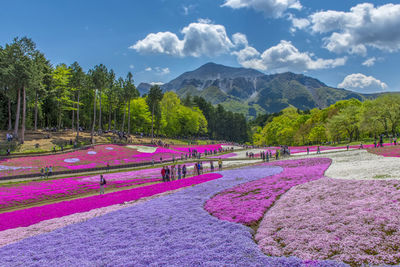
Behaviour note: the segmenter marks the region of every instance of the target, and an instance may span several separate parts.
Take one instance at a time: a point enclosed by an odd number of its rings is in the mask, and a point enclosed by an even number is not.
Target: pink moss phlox
[[[249,225],[261,219],[266,210],[271,207],[275,200],[291,188],[297,185],[322,178],[325,171],[329,166],[332,160],[325,158],[315,158],[311,159],[289,160],[265,164],[269,165],[284,167],[284,171],[276,175],[243,184],[225,191],[217,195],[213,198],[207,201],[204,208],[213,215],[220,219]]]
[[[150,196],[168,191],[206,182],[212,180],[217,179],[222,177],[222,175],[217,173],[210,173],[194,177],[165,183],[161,183],[132,189],[84,198],[67,201],[36,207],[0,214],[0,231],[13,228],[24,227],[37,223],[41,221],[60,217],[80,212],[85,212],[94,209],[122,203]]]

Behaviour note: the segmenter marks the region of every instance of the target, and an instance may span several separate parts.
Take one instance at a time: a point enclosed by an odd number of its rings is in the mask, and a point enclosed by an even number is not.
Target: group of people
[[[13,140],[14,136],[11,134],[7,133],[6,136],[6,138],[7,142],[11,142]]]
[[[186,165],[180,166],[182,165],[178,165],[177,167],[174,165],[173,164],[170,168],[167,166],[163,166],[162,170],[161,168],[161,173],[163,182],[167,182],[175,180],[179,180],[183,178],[186,178],[187,170]]]
[[[47,178],[53,174],[53,167],[51,166],[46,166],[45,168],[41,168],[41,178]]]

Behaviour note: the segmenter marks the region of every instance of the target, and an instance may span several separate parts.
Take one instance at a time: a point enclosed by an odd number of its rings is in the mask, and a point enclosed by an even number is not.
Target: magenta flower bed
[[[19,184],[11,186],[0,186],[0,208],[6,208],[15,207],[19,205],[28,204],[65,197],[73,196],[88,193],[92,193],[99,190],[99,175],[88,176],[51,180],[39,182],[31,182],[24,184]],[[119,173],[103,174],[107,182],[106,188],[111,187],[116,188],[139,185],[148,183],[161,181],[160,168],[155,169],[149,169]]]
[[[222,177],[222,175],[217,173],[212,173],[166,183],[161,183],[107,194],[103,195],[99,195],[52,204],[5,213],[0,214],[0,231],[18,227],[23,227],[35,224],[41,221],[64,216],[80,212],[88,211],[92,209],[99,208],[122,203],[130,201],[176,189],[202,183]]]
[[[189,146],[173,146],[169,149],[161,147],[157,147],[156,151],[152,153],[139,152],[137,149],[129,148],[129,146],[115,145],[101,145],[95,146],[91,149],[81,150],[69,153],[43,156],[15,158],[0,160],[0,177],[32,173],[39,173],[41,169],[47,166],[52,166],[54,171],[75,170],[107,166],[107,164],[111,165],[117,165],[142,162],[150,162],[153,160],[157,163],[162,157],[163,161],[170,160],[174,157],[178,159],[191,149],[196,149],[203,154],[205,150],[217,149],[221,147],[220,143],[219,145]]]
[[[274,256],[294,256],[304,259],[327,259],[341,261],[356,266],[365,264],[369,265],[400,264],[400,180],[344,180],[325,178],[297,186],[285,194],[266,214],[261,222],[255,237],[260,247],[266,254]]]
[[[285,169],[283,172],[273,176],[246,183],[224,191],[206,202],[205,209],[211,214],[220,219],[235,222],[251,225],[255,223],[261,219],[267,209],[272,206],[278,197],[279,197],[291,188],[297,185],[322,178],[325,171],[331,163],[331,160],[326,158],[313,158],[308,159],[281,161],[267,164],[265,165],[279,166]]]
[[[396,145],[397,146],[390,145],[392,146],[385,146],[382,148],[373,148],[368,149],[368,152],[372,153],[386,157],[400,157],[400,146]]]

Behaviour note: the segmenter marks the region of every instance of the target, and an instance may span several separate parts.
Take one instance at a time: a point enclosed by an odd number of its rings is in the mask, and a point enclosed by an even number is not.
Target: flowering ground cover
[[[219,220],[208,214],[203,208],[204,202],[216,193],[249,180],[261,178],[281,171],[280,167],[263,166],[224,171],[222,178],[185,189],[173,194],[155,199],[127,208],[122,209],[84,222],[67,226],[52,232],[31,237],[0,248],[0,265],[21,265],[25,266],[40,265],[96,266],[112,265],[123,266],[134,264],[136,266],[288,266],[303,266],[307,264],[329,266],[342,266],[343,264],[331,261],[317,262],[304,261],[294,257],[268,257],[262,253],[252,239],[251,229],[239,224]]]
[[[160,157],[164,161],[174,158],[178,159],[190,150],[195,149],[199,152],[203,153],[207,149],[208,151],[221,148],[221,144],[212,145],[190,146],[172,146],[168,148],[144,145],[113,145],[99,145],[92,148],[61,154],[37,156],[16,158],[4,159],[0,159],[0,177],[32,173],[39,173],[41,169],[47,166],[52,166],[54,171],[75,170],[99,167],[105,167],[108,163],[110,166],[117,165],[142,162],[160,161]]]
[[[400,157],[400,146],[398,145],[395,146],[393,145],[388,146],[390,145],[382,147],[376,148],[374,148],[372,147],[368,149],[368,152],[387,157]]]
[[[231,158],[237,156],[237,154],[235,153],[226,153],[228,154],[224,154],[219,156],[211,156],[207,158],[213,158],[220,159],[218,158],[224,159]]]
[[[272,206],[279,197],[291,188],[297,185],[322,178],[326,169],[330,166],[331,160],[326,158],[315,158],[311,159],[289,160],[265,164],[268,166],[279,166],[284,168],[283,172],[270,177],[266,177],[252,182],[245,183],[222,192],[206,202],[205,209],[213,215],[220,219],[235,222],[251,225],[256,223],[260,220],[267,209]]]
[[[2,230],[32,225],[41,221],[64,216],[80,212],[84,212],[93,209],[122,203],[161,193],[167,191],[174,190],[179,188],[201,183],[222,177],[221,175],[216,173],[211,173],[190,178],[164,183],[155,184],[111,193],[66,201],[47,205],[9,212],[0,214],[0,231]]]
[[[90,193],[98,192],[99,188],[99,175],[87,176],[68,178],[57,179],[38,182],[34,181],[28,183],[0,186],[0,210],[4,208],[9,208],[27,204],[32,204],[46,200],[51,200]],[[117,173],[103,174],[108,184],[104,187],[111,189],[152,183],[161,181],[160,170],[158,169],[148,169]]]
[[[208,152],[212,151],[217,150],[217,151],[222,148],[222,145],[220,144],[213,144],[209,145],[192,145],[188,146],[176,145],[172,145],[168,148],[178,151],[179,151],[183,153],[189,153],[189,148],[190,150],[191,151],[195,150],[199,153],[203,153],[207,150]]]
[[[400,180],[345,180],[325,178],[297,186],[289,191],[267,212],[261,222],[255,237],[261,249],[268,255],[277,256],[290,255],[306,259],[329,259],[346,262],[354,266],[366,265],[400,264]]]

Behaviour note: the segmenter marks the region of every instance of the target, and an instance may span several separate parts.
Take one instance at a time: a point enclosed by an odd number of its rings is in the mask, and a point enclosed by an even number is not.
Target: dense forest
[[[278,114],[260,116],[257,120],[252,122],[253,142],[258,145],[293,145],[320,144],[327,142],[348,142],[378,139],[382,134],[388,137],[398,137],[400,129],[400,94],[385,94],[373,100],[368,100],[361,102],[355,99],[345,100],[339,101],[332,105],[324,109],[314,109],[307,111],[302,111],[292,107],[286,108]]]
[[[78,139],[80,130],[90,131],[92,135],[106,131],[120,131],[128,134],[141,133],[152,135],[183,138],[204,137],[221,140],[244,142],[249,140],[249,130],[244,115],[226,111],[221,105],[215,107],[202,98],[189,96],[181,100],[174,92],[163,92],[156,84],[152,87],[147,95],[140,96],[134,84],[133,74],[129,72],[125,77],[117,77],[113,70],[107,68],[104,64],[97,65],[85,72],[77,61],[70,65],[60,64],[53,66],[43,53],[37,49],[35,43],[27,37],[13,39],[13,42],[0,47],[0,129],[10,132],[23,144],[26,129],[35,130],[48,128],[61,129],[67,128],[75,130]]]

